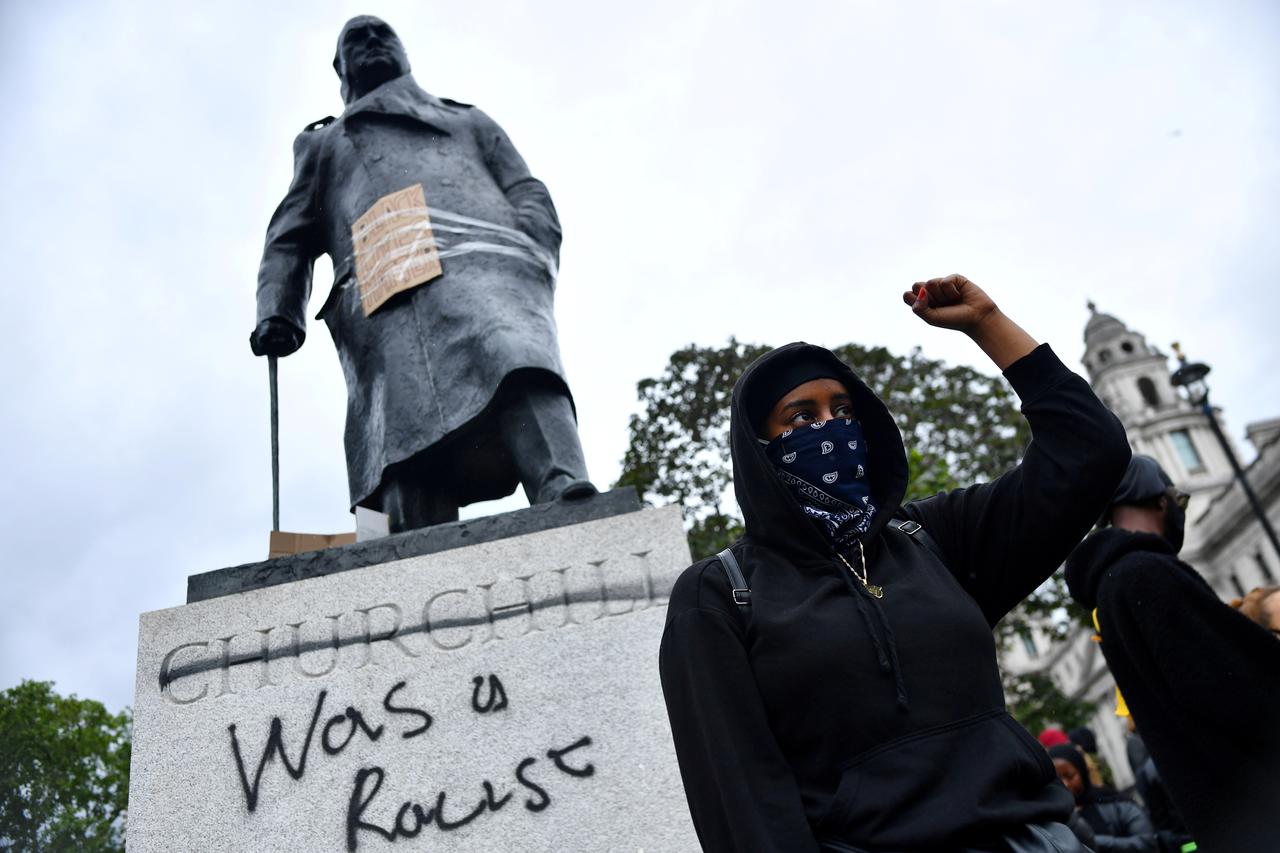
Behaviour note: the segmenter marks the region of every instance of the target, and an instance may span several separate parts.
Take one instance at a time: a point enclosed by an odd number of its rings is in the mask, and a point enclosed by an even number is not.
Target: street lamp
[[[1205,379],[1211,368],[1205,363],[1188,363],[1186,357],[1182,352],[1179,344],[1175,342],[1172,346],[1179,361],[1180,366],[1171,377],[1172,384],[1182,389],[1188,401],[1205,415],[1214,434],[1229,462],[1236,478],[1240,483],[1250,505],[1278,556],[1280,558],[1280,540],[1249,482],[1217,420],[1209,403],[1209,390]]]

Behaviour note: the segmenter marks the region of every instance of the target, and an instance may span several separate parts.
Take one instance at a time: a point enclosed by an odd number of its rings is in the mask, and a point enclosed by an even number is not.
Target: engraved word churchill
[[[647,550],[589,561],[577,565],[507,576],[474,585],[437,590],[407,602],[381,602],[337,613],[323,613],[303,620],[181,643],[166,651],[155,678],[166,703],[184,706],[264,687],[326,678],[339,672],[484,646],[543,632],[577,629],[597,622],[665,606],[671,581],[666,572],[655,579]]]

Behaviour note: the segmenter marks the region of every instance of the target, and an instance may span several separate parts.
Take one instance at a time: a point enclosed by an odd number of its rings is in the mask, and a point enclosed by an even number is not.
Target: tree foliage
[[[0,851],[123,851],[131,740],[131,713],[127,710],[111,715],[100,702],[57,695],[51,682],[26,681],[0,693]]]
[[[1096,708],[1097,704],[1065,695],[1046,672],[1032,672],[1013,678],[1005,677],[1004,686],[1009,713],[1032,733],[1037,733],[1053,724],[1065,730],[1087,725]]]
[[[639,411],[630,418],[628,444],[617,485],[633,485],[649,503],[679,503],[684,508],[691,550],[696,558],[718,552],[742,534],[742,524],[731,492],[732,478],[729,443],[730,398],[734,382],[745,368],[771,347],[731,340],[723,347],[688,346],[674,353],[661,375],[638,382]],[[1002,377],[924,357],[918,347],[901,356],[884,348],[849,344],[834,350],[884,401],[901,429],[908,456],[910,477],[904,502],[994,478],[1018,463],[1031,434],[1019,410],[1016,396]],[[1087,617],[1072,603],[1059,571],[999,624],[996,634],[1003,649],[1033,623],[1064,638],[1074,622],[1087,623]],[[1005,678],[1008,696],[1033,696],[1056,686],[1047,677],[1009,676]],[[1075,709],[1066,696],[1046,706],[1054,713]]]

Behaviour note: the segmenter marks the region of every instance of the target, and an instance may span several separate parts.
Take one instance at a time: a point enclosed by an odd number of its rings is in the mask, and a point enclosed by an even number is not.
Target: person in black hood
[[[1067,561],[1066,580],[1076,602],[1093,611],[1104,656],[1169,794],[1200,850],[1215,853],[1280,850],[1280,648],[1270,632],[1225,603],[1192,567],[1176,558],[1183,541],[1183,498],[1154,459],[1135,456],[1102,521],[1105,526],[1082,543]]]
[[[735,493],[744,516],[745,535],[721,556],[701,560],[682,573],[673,588],[660,654],[660,672],[686,795],[701,845],[708,851],[765,851],[1080,850],[1063,821],[1073,806],[1044,750],[1005,710],[992,626],[1051,574],[1095,521],[1125,469],[1130,453],[1123,428],[1083,381],[997,309],[980,288],[959,275],[915,284],[903,299],[930,325],[965,331],[987,352],[1020,396],[1034,437],[1020,465],[995,480],[901,506],[909,474],[901,434],[881,399],[827,349],[797,342],[767,353],[746,369],[733,390],[730,434]],[[744,579],[730,586],[729,566],[739,566]]]
[[[1095,787],[1104,786],[1104,778],[1100,761],[1095,733],[1088,726],[1081,726],[1070,730],[1067,734],[1069,742],[1078,748],[1084,755],[1089,774],[1089,783]]]
[[[1052,747],[1049,752],[1060,780],[1072,795],[1083,818],[1094,831],[1094,847],[1097,853],[1158,853],[1157,839],[1151,821],[1141,807],[1117,794],[1113,789],[1096,786],[1090,781],[1090,771],[1082,751],[1074,743]]]

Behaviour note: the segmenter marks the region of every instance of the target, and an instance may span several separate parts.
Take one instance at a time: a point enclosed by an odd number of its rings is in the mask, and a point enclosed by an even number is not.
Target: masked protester
[[[1120,796],[1112,789],[1094,784],[1083,752],[1074,743],[1052,747],[1048,752],[1060,780],[1072,795],[1082,818],[1093,829],[1094,837],[1093,846],[1097,853],[1159,853],[1155,831],[1146,813],[1136,804]]]
[[[702,846],[709,851],[812,853],[816,851],[1080,851],[1079,841],[1064,825],[1073,805],[1043,747],[1006,713],[991,628],[1052,572],[1095,521],[1124,471],[1130,453],[1122,427],[1080,378],[1000,312],[982,290],[961,276],[915,284],[903,299],[931,325],[966,331],[993,360],[1020,396],[1034,437],[1021,464],[992,482],[901,505],[908,479],[907,458],[895,420],[875,392],[827,349],[799,342],[769,352],[745,370],[733,392],[730,430],[735,492],[744,517],[746,535],[720,556],[699,561],[682,574],[673,588],[660,655],[662,682],[688,802]]]
[[[1101,522],[1107,526],[1090,536],[1069,558],[1065,577],[1075,601],[1094,612],[1104,656],[1170,796],[1202,852],[1215,853],[1280,850],[1280,774],[1280,645],[1267,630],[1225,604],[1193,568],[1177,559],[1185,528],[1184,499],[1158,464],[1150,457],[1136,456]]]

